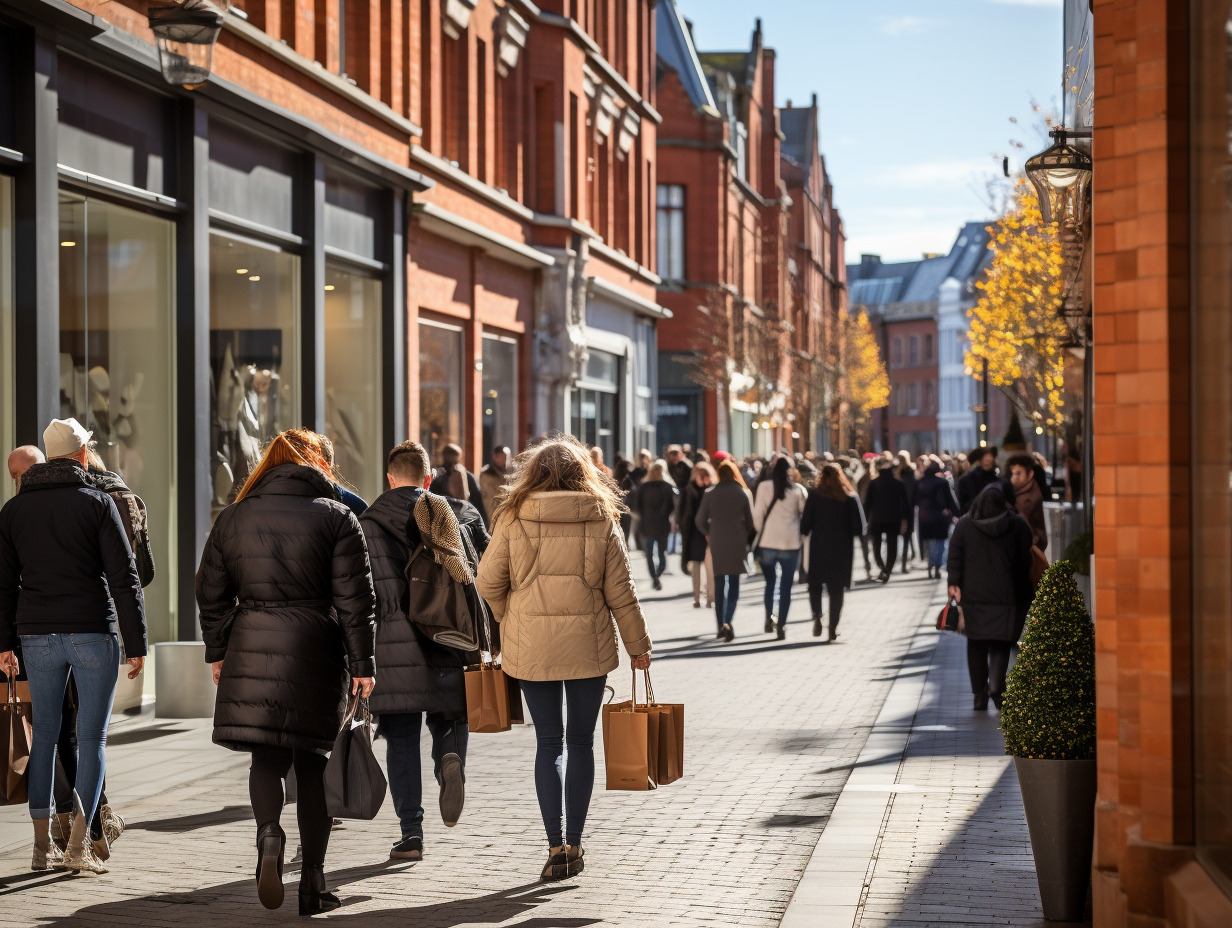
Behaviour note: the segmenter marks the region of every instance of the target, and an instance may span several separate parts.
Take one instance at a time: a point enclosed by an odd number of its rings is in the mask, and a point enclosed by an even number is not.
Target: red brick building
[[[659,299],[674,315],[660,326],[660,437],[663,442],[688,442],[697,447],[728,450],[738,455],[766,452],[791,442],[786,395],[791,365],[785,351],[792,313],[792,288],[787,265],[788,200],[781,172],[779,119],[774,103],[774,51],[765,48],[759,19],[748,51],[697,53],[689,27],[671,0],[658,3],[658,101],[665,117],[658,136],[658,271],[663,280]]]

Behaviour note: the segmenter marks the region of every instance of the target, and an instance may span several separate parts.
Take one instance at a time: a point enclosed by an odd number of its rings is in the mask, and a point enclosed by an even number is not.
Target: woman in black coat
[[[941,465],[934,461],[927,465],[924,476],[916,485],[916,508],[918,516],[919,535],[922,543],[927,545],[929,578],[940,577],[945,545],[954,516],[960,509],[950,483],[941,474]]]
[[[1025,520],[1010,509],[999,486],[993,485],[982,490],[974,501],[968,514],[959,521],[951,538],[948,562],[948,592],[961,604],[968,643],[968,665],[976,710],[986,710],[990,695],[997,708],[1001,707],[1010,650],[1021,634],[1031,597],[1029,578],[1032,538],[1031,531]]]
[[[665,461],[657,460],[651,466],[647,476],[636,492],[634,508],[639,515],[639,531],[655,590],[662,590],[660,577],[666,571],[668,539],[671,533],[671,518],[676,508],[679,493],[676,487],[668,478],[668,469]],[[657,563],[655,556],[655,545],[658,549]]]
[[[283,781],[293,764],[298,781],[298,818],[303,855],[299,893],[300,915],[337,909],[339,899],[326,891],[323,869],[331,822],[325,803],[323,777],[327,755],[342,724],[349,678],[352,692],[367,698],[374,684],[375,598],[365,543],[357,518],[340,501],[312,432],[293,429],[276,436],[230,506],[220,514],[210,533],[196,578],[196,595],[206,652],[218,688],[213,741],[231,749],[251,752],[250,796],[258,828],[258,895],[266,908],[277,908],[283,901],[282,866],[285,836],[279,824],[283,803]]]
[[[705,576],[704,580],[706,607],[710,606],[713,600],[714,569],[707,540],[696,525],[696,518],[704,495],[717,481],[717,474],[709,462],[702,461],[694,465],[680,499],[680,512],[677,521],[682,538],[682,570],[692,575],[694,608],[701,608],[702,575],[704,570]]]
[[[823,586],[828,590],[830,610],[828,641],[836,640],[845,590],[851,586],[854,554],[854,541],[865,533],[864,515],[857,494],[839,465],[828,463],[821,469],[815,489],[810,490],[801,520],[800,531],[809,538],[808,590],[813,616],[813,636],[820,637],[822,630],[821,593]]]

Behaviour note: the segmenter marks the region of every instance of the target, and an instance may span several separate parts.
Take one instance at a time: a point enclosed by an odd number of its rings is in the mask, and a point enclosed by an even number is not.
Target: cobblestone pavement
[[[543,886],[536,882],[546,849],[533,790],[533,730],[524,726],[504,734],[471,736],[465,816],[455,829],[445,829],[434,816],[429,792],[425,861],[390,865],[385,856],[397,829],[389,801],[374,823],[348,823],[333,834],[326,873],[345,903],[329,920],[366,926],[577,928],[584,926],[775,926],[780,920],[938,585],[917,570],[884,586],[861,584],[848,596],[838,644],[812,639],[805,591],[798,585],[786,642],[762,633],[761,580],[746,581],[732,645],[715,641],[713,612],[692,607],[690,584],[675,560],[662,592],[644,594],[657,657],[652,672],[659,699],[686,703],[686,777],[651,794],[603,791],[602,759],[586,832],[587,870],[579,879]],[[267,913],[256,901],[252,876],[254,831],[247,802],[245,757],[209,745],[209,723],[154,720],[119,727],[109,748],[109,790],[130,827],[113,852],[111,873],[97,877],[31,874],[24,809],[0,809],[0,926],[183,926],[253,925],[295,921],[293,888],[283,909]],[[609,679],[621,699],[629,692],[627,665]],[[293,809],[282,820],[295,843]]]

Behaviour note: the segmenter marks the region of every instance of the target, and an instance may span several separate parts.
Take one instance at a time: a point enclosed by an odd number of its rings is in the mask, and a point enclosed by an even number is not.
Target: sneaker
[[[391,860],[398,860],[421,861],[423,857],[423,838],[419,836],[411,836],[403,839],[391,847],[389,856]]]
[[[100,813],[103,834],[109,846],[114,844],[125,831],[125,823],[122,817],[115,812],[110,805],[102,805]]]
[[[446,753],[442,759],[441,764],[440,789],[439,804],[443,822],[448,828],[456,825],[463,810],[465,794],[462,761],[457,753]]]

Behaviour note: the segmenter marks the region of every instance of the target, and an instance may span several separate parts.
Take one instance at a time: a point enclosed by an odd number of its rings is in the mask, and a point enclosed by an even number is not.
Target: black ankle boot
[[[322,865],[310,865],[306,863],[302,865],[299,889],[299,915],[309,916],[338,909],[341,904],[337,896],[327,891]]]
[[[283,870],[283,860],[285,848],[285,834],[277,823],[267,823],[259,828],[257,839],[258,859],[256,874],[259,900],[266,909],[278,909],[284,901]]]

